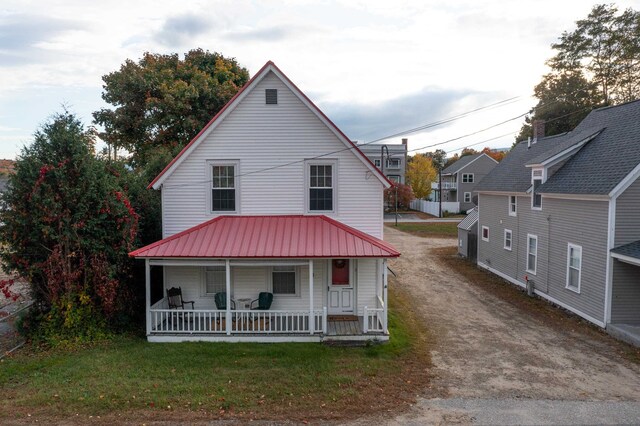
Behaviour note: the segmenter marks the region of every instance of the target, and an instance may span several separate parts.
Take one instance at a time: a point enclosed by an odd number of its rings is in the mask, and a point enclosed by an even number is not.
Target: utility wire
[[[308,158],[284,163],[261,169],[234,175],[234,178],[265,172],[300,163],[310,160],[320,159],[334,154],[354,149],[354,148],[375,143],[381,140],[388,139],[395,136],[407,134],[407,131],[359,144],[347,147]],[[478,111],[500,105],[521,97],[522,96],[518,96],[501,101],[460,114],[459,115],[420,126],[420,128],[429,128],[444,124],[463,117]],[[530,113],[531,109],[525,113],[505,121],[475,132],[435,144],[408,151],[410,152],[434,146],[440,145],[479,133],[504,124],[522,117]],[[198,184],[202,184],[212,182],[212,178],[202,181],[185,183],[185,184],[170,185],[164,186],[167,188],[175,188],[191,186]],[[418,127],[408,130],[408,132],[415,132]]]

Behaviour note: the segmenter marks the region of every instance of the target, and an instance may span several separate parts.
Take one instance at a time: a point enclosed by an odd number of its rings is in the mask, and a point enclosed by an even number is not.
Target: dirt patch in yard
[[[390,264],[399,275],[398,285],[408,294],[430,331],[432,340],[431,353],[433,365],[432,387],[427,392],[427,397],[524,398],[574,400],[640,400],[640,367],[629,359],[627,346],[605,335],[593,327],[557,309],[547,306],[543,307],[544,302],[531,300],[517,290],[501,290],[506,284],[491,281],[485,282],[470,274],[466,266],[444,258],[437,254],[456,244],[454,239],[422,238],[385,227],[385,239],[402,251],[402,256]]]

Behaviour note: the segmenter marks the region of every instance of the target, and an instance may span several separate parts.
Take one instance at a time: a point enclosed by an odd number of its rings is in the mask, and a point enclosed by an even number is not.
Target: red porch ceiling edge
[[[184,231],[131,252],[130,256],[138,258],[368,258],[389,258],[401,256],[399,252],[391,245],[377,238],[323,215],[315,216],[293,215],[278,215],[276,216],[221,216]]]

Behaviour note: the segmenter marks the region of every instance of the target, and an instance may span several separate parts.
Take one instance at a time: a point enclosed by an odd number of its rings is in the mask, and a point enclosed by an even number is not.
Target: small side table
[[[249,298],[238,298],[240,299],[236,299],[236,309],[239,310],[246,310],[250,309],[251,299]]]

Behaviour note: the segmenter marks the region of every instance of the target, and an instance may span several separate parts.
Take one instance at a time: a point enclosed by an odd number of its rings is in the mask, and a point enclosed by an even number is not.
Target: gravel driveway
[[[402,256],[390,265],[398,275],[398,285],[409,292],[432,335],[433,376],[429,393],[409,412],[395,419],[385,419],[386,423],[408,424],[440,423],[531,424],[640,423],[640,366],[624,358],[617,342],[576,322],[576,327],[554,327],[524,312],[473,284],[441,262],[430,252],[432,248],[455,245],[455,240],[416,237],[390,228],[385,228],[385,239],[401,251]]]

